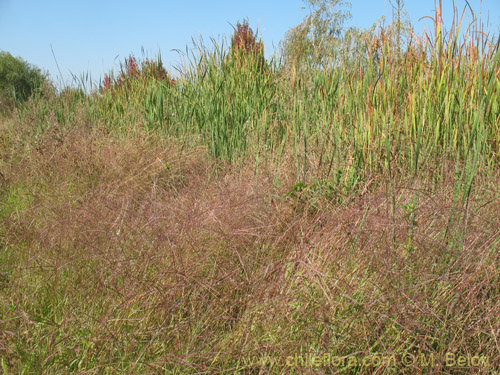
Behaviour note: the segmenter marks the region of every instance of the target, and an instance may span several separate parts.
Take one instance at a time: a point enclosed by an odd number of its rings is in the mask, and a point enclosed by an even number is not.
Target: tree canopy
[[[24,101],[38,88],[47,80],[47,74],[42,72],[39,68],[30,64],[19,57],[14,57],[9,53],[4,51],[0,51],[0,106],[4,107]]]
[[[303,0],[309,9],[309,13],[300,24],[291,29],[286,35],[282,47],[282,51],[286,57],[295,61],[300,61],[305,60],[312,63],[320,63],[332,56],[335,49],[338,45],[341,37],[345,21],[351,17],[350,10],[350,3],[343,0]]]

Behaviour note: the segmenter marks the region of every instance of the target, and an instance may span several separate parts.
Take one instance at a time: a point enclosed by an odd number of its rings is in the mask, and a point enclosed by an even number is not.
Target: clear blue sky
[[[138,57],[142,57],[141,48],[145,50],[149,57],[153,57],[160,51],[165,64],[168,68],[181,62],[179,55],[171,50],[176,49],[185,50],[191,43],[191,38],[201,35],[208,44],[210,37],[231,36],[232,25],[248,17],[252,29],[259,25],[259,32],[265,44],[267,56],[271,55],[288,30],[301,22],[306,14],[301,0],[212,0],[170,1],[88,0],[84,1],[70,0],[0,0],[0,49],[20,57],[50,73],[52,79],[57,82],[61,81],[51,49],[52,47],[63,77],[67,84],[71,82],[71,73],[79,76],[83,73],[90,73],[94,82],[112,69],[118,69],[120,61],[132,53]],[[387,23],[391,21],[392,9],[388,0],[352,0],[352,17],[347,25],[367,28],[385,14]],[[500,22],[500,0],[468,0],[472,7],[485,21],[489,12],[489,30],[498,34]],[[433,14],[435,0],[406,0],[406,9],[418,32],[425,26],[430,29],[429,21],[418,22],[419,18]],[[445,22],[451,19],[452,0],[443,0]],[[454,0],[459,11],[464,8],[465,0]]]

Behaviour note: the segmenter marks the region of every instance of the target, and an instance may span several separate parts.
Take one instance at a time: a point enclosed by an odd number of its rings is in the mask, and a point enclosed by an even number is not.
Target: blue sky
[[[144,1],[112,0],[63,1],[47,0],[0,0],[0,49],[22,58],[49,72],[53,81],[71,83],[71,73],[79,76],[84,73],[90,73],[94,82],[112,69],[118,69],[120,61],[132,53],[141,58],[143,48],[149,57],[154,57],[160,51],[165,65],[169,67],[179,64],[181,59],[174,49],[186,51],[186,46],[191,46],[191,37],[197,39],[200,34],[207,44],[211,38],[230,37],[233,25],[238,21],[248,18],[253,29],[257,27],[266,47],[266,55],[270,55],[290,28],[300,23],[306,14],[302,0],[262,0],[244,1],[238,0]],[[391,21],[392,9],[388,0],[352,0],[352,17],[348,25],[366,28],[371,26],[376,20],[385,15],[387,23]],[[417,31],[421,31],[423,27],[430,28],[429,21],[417,21],[424,16],[433,15],[434,0],[405,0],[405,7]],[[489,29],[498,34],[500,22],[500,0],[468,0],[472,7],[485,21],[489,11]],[[452,0],[443,0],[444,18],[451,20]],[[458,10],[463,10],[466,0],[455,0]],[[52,49],[60,69],[60,75],[56,65]]]

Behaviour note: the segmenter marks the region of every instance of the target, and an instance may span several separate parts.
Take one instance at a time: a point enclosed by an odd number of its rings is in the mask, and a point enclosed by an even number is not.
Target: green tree
[[[340,44],[345,21],[351,17],[349,9],[350,3],[343,0],[303,0],[309,9],[309,13],[302,22],[287,33],[282,44],[282,50],[285,57],[295,62],[306,62],[316,64],[320,64],[326,62],[333,57]]]
[[[26,100],[36,89],[40,88],[47,79],[47,74],[42,72],[39,68],[28,63],[19,57],[15,58],[9,53],[4,51],[0,51],[0,107],[4,108],[10,106],[15,103],[19,103]]]

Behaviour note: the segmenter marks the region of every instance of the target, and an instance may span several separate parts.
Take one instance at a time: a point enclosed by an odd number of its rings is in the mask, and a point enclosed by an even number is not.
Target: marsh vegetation
[[[4,113],[0,125],[0,366],[5,374],[237,374],[390,374],[495,373],[500,365],[500,70],[498,41],[481,32],[479,23],[461,24],[461,12],[448,31],[436,11],[434,33],[406,38],[402,24],[362,31],[352,29],[331,37],[331,49],[324,50],[301,27],[288,35],[288,50],[272,59],[264,59],[262,45],[247,23],[238,24],[229,44],[199,42],[175,75],[166,70],[160,59],[127,58],[118,74],[105,77],[98,88],[39,89],[25,102]],[[445,361],[448,355],[481,356],[482,361],[458,368]],[[322,362],[320,367],[301,359],[328,354],[340,358],[357,358],[358,362]],[[391,366],[358,360],[376,355],[396,358]],[[402,361],[410,354],[420,359],[410,363]]]

